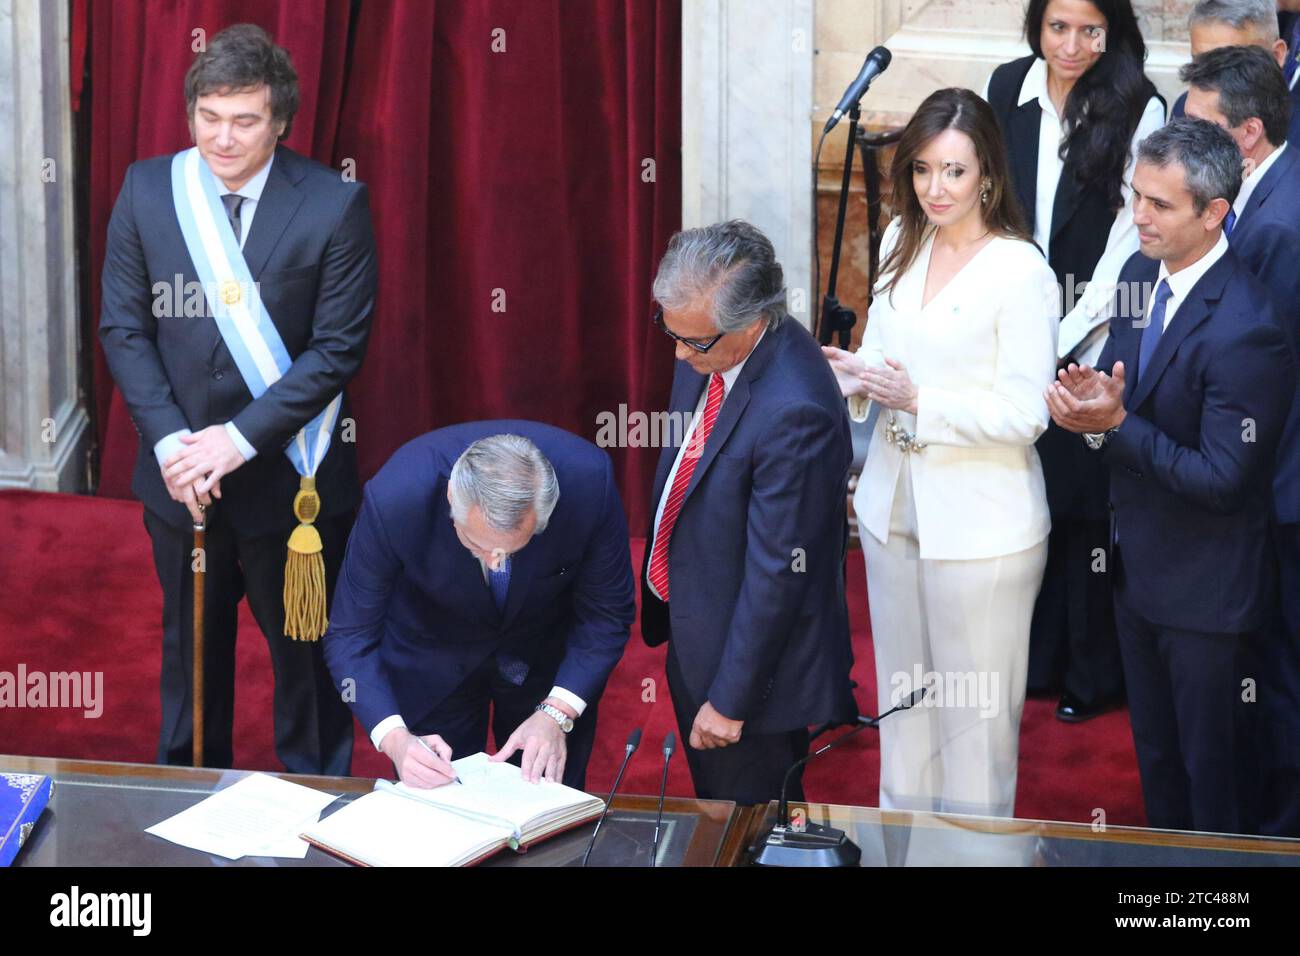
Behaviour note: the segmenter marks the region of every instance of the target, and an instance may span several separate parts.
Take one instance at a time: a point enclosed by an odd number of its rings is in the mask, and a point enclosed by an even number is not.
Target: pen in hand
[[[415,740],[429,753],[442,762],[443,758],[435,752],[422,737],[416,734],[412,734]],[[453,784],[463,785],[463,781],[459,777],[453,770],[451,775]]]

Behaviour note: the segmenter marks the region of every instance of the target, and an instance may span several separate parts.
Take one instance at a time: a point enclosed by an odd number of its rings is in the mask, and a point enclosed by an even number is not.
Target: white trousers
[[[1028,549],[1009,555],[970,560],[920,560],[909,457],[905,456],[894,499],[888,543],[882,544],[867,531],[861,535],[865,556],[880,713],[890,709],[921,685],[928,689],[920,704],[887,717],[881,724],[880,807],[1009,817],[1014,815],[1020,722],[1025,698],[1030,625],[1047,558],[1047,539]]]

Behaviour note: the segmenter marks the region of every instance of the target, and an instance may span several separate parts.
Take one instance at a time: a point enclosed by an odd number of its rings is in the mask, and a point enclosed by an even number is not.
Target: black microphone
[[[638,749],[642,735],[642,730],[638,727],[629,734],[625,746],[625,755],[602,813],[595,828],[583,857],[581,866],[586,867],[598,834],[612,805],[613,800],[632,755]]]
[[[651,867],[657,866],[657,850],[662,820],[669,764],[675,749],[676,743],[675,734],[670,730],[664,738],[662,750],[664,760],[656,823],[652,846],[652,850],[649,863]]]
[[[810,753],[798,761],[789,768],[784,778],[778,810],[777,826],[784,828],[789,826],[787,790],[792,774],[796,770],[815,758],[838,746],[868,727],[878,727],[881,721],[895,712],[912,708],[925,696],[926,688],[922,686],[915,689],[909,697],[878,717],[859,717],[857,728],[839,737],[817,750]]]
[[[903,701],[878,717],[858,716],[858,726],[796,762],[787,771],[782,787],[776,822],[759,839],[751,849],[754,863],[761,866],[855,866],[860,858],[860,849],[841,831],[809,822],[804,831],[796,832],[790,829],[787,790],[793,773],[814,758],[835,748],[868,727],[878,727],[881,721],[892,714],[916,706],[926,695],[926,687],[918,687]]]
[[[823,133],[828,133],[850,109],[856,107],[858,103],[876,77],[887,69],[892,59],[892,53],[883,46],[877,46],[867,57],[859,74],[846,91],[825,125]]]

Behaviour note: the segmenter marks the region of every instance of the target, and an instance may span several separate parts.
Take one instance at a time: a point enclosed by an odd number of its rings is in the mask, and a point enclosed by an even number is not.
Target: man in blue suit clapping
[[[1244,691],[1252,644],[1270,620],[1276,571],[1269,536],[1274,460],[1295,390],[1295,363],[1269,293],[1230,248],[1221,228],[1241,187],[1241,159],[1230,135],[1208,121],[1185,119],[1172,122],[1141,142],[1133,179],[1134,218],[1142,246],[1121,272],[1108,339],[1096,370],[1070,365],[1045,392],[1051,414],[1060,426],[1081,435],[1109,464],[1113,522],[1111,571],[1116,574],[1116,619],[1149,827],[1239,833],[1251,827],[1249,795],[1239,784],[1250,695]]]
[[[627,526],[608,455],[589,442],[554,427],[527,421],[493,421],[455,425],[428,433],[403,446],[365,487],[362,507],[347,548],[324,642],[325,659],[338,687],[377,747],[392,760],[402,780],[412,786],[437,787],[453,778],[448,760],[485,749],[490,705],[498,761],[519,754],[525,779],[559,781],[581,789],[595,732],[597,702],[624,649],[635,612]]]

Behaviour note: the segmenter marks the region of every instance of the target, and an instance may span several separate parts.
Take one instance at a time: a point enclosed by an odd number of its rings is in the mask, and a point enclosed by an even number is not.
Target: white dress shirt
[[[1157,288],[1160,281],[1167,281],[1171,294],[1166,305],[1163,330],[1167,330],[1179,308],[1191,290],[1204,275],[1228,250],[1229,244],[1226,235],[1220,233],[1218,241],[1211,250],[1195,262],[1172,274],[1168,270],[1167,265],[1162,261],[1157,281]]]
[[[254,217],[274,159],[273,153],[271,159],[247,182],[234,193],[244,198],[239,211],[241,230],[239,246],[242,251],[249,235]],[[161,438],[154,446],[154,454],[160,465],[184,445],[179,437],[191,434],[191,429],[182,429]],[[243,456],[246,462],[256,456],[257,452],[232,423],[228,422],[223,425],[232,441]],[[218,177],[217,183],[222,195],[226,194],[224,185]]]
[[[1140,245],[1132,214],[1132,176],[1138,143],[1165,123],[1164,107],[1154,95],[1148,102],[1132,137],[1129,160],[1123,172],[1121,191],[1123,203],[1112,224],[1105,248],[1082,295],[1076,288],[1074,305],[1062,320],[1058,340],[1058,359],[1070,358],[1082,364],[1094,364],[1107,337],[1109,317],[1120,270]],[[1020,106],[1037,99],[1041,110],[1035,209],[1034,238],[1045,255],[1049,254],[1055,198],[1064,164],[1059,152],[1064,135],[1063,122],[1048,92],[1048,69],[1045,60],[1040,57],[1035,59],[1022,84],[1018,100]],[[987,101],[989,84],[986,80],[982,95]]]
[[[667,479],[657,507],[653,525],[654,535],[651,540],[657,540],[660,522],[685,450],[691,444],[691,437],[701,419],[708,393],[707,380],[706,385],[697,401],[697,405]],[[720,373],[724,387],[724,404],[749,357],[767,332],[766,326],[748,355],[733,367]],[[663,599],[647,575],[647,582],[653,594],[662,601]],[[719,406],[719,416],[722,410]]]
[[[1275,148],[1254,170],[1250,175],[1243,179],[1241,188],[1233,204],[1233,212],[1239,219],[1258,184],[1287,147],[1286,141],[1283,144]]]

